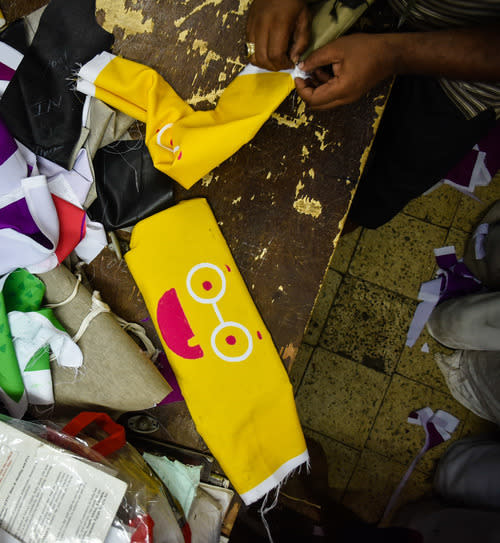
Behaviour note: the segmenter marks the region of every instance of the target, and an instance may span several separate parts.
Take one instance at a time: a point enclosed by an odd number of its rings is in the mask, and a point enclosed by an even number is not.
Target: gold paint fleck
[[[313,180],[315,177],[315,170],[312,168],[311,168],[308,173],[309,173],[310,176]]]
[[[239,197],[235,199],[232,201],[232,205],[235,205],[239,203],[242,199],[242,198],[240,195]]]
[[[271,171],[269,171],[266,177],[266,180],[269,180],[270,179],[272,175]]]
[[[208,50],[208,42],[204,40],[196,39],[195,39],[193,43],[192,49],[199,52],[200,55],[205,55]]]
[[[284,292],[284,289],[282,285],[281,285],[278,287],[278,291],[283,292]]]
[[[328,145],[329,144],[325,143],[325,138],[328,132],[328,130],[324,128],[322,132],[319,131],[315,131],[315,135],[320,143],[320,149],[321,151],[325,150]]]
[[[300,198],[295,200],[293,206],[298,213],[309,215],[314,218],[318,218],[322,212],[322,207],[320,202],[307,196]]]
[[[219,75],[218,80],[220,82],[225,81],[227,79],[227,75],[223,72],[222,71]]]
[[[202,94],[201,89],[198,89],[197,93],[185,101],[191,105],[196,105],[202,102],[206,101],[210,103],[215,105],[219,97],[222,93],[224,89],[216,89],[206,94]]]
[[[265,255],[267,254],[268,250],[267,248],[264,248],[259,255],[255,256],[254,259],[255,261],[264,259]]]
[[[205,56],[205,57],[201,70],[203,75],[205,73],[207,68],[211,61],[216,60],[214,61],[221,60],[222,57],[215,52],[213,51],[209,51]]]
[[[299,181],[296,187],[295,196],[296,200],[300,192],[305,186],[301,181]]]
[[[293,343],[289,343],[284,349],[282,354],[282,358],[284,359],[288,359],[292,361],[295,360],[298,350],[297,346],[296,348]]]
[[[152,20],[146,20],[143,11],[139,10],[133,10],[126,6],[126,0],[119,2],[116,0],[96,0],[96,10],[105,12],[103,28],[109,32],[113,32],[116,26],[123,29],[123,38],[137,34],[149,33],[153,32],[154,25]]]
[[[206,175],[201,179],[201,183],[203,187],[208,187],[212,181],[214,177],[214,173],[210,173]]]
[[[212,5],[216,6],[222,3],[222,0],[206,0],[203,2],[198,4],[187,16],[183,17],[180,18],[175,21],[174,20],[174,25],[177,27],[181,26],[187,18],[188,18],[202,9],[207,6]],[[109,0],[112,1],[114,0]]]
[[[189,30],[185,30],[181,32],[180,32],[178,36],[178,41],[180,42],[184,42],[186,39],[189,32]]]
[[[303,144],[302,151],[302,155],[303,157],[307,157],[310,154],[308,148],[304,145]]]
[[[255,195],[251,195],[253,196],[249,199],[252,201],[255,199]]]

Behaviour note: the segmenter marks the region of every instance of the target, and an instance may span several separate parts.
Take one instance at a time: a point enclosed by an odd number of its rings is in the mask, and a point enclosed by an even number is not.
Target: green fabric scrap
[[[142,453],[145,460],[155,472],[182,507],[186,518],[187,518],[199,484],[202,466],[191,466],[185,465],[177,460],[173,461],[164,456],[158,456],[147,453]]]

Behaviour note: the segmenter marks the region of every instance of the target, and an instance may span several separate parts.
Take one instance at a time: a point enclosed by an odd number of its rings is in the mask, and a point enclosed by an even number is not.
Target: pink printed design
[[[210,346],[217,357],[227,362],[241,362],[247,359],[253,351],[253,339],[248,329],[240,323],[224,320],[217,304],[226,292],[226,279],[222,270],[216,265],[209,263],[201,263],[193,267],[189,272],[186,279],[186,285],[189,295],[200,304],[211,305],[219,323],[212,332],[210,338]],[[189,341],[195,336],[182,307],[176,289],[172,288],[164,293],[158,304],[157,311],[157,321],[162,336],[168,348],[180,357],[187,359],[197,359],[204,357],[204,351],[200,345],[190,346]],[[220,289],[215,289],[213,282],[206,278],[207,271],[214,272],[220,278]],[[261,334],[258,330],[257,337],[262,340]],[[199,295],[194,291],[198,289]],[[197,288],[193,288],[194,283]]]
[[[186,359],[196,359],[201,358],[205,355],[200,345],[190,346],[188,342],[195,336],[186,317],[178,297],[175,289],[170,289],[163,294],[158,304],[157,311],[157,321],[163,338],[169,349],[179,356]]]
[[[180,146],[175,146],[172,137],[170,140],[170,146],[164,145],[161,141],[161,137],[165,131],[173,126],[173,123],[168,123],[161,128],[156,130],[156,143],[161,147],[174,154],[178,151],[180,151],[178,155],[177,160],[181,159],[183,154],[181,149],[180,150]]]

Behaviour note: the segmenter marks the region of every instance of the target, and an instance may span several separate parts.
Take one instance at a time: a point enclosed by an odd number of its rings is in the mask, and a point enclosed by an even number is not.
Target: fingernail
[[[302,61],[298,64],[298,68],[302,70],[304,67],[304,62]]]

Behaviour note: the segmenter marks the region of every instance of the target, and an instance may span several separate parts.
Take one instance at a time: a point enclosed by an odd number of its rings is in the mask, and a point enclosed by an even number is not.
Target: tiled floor
[[[432,249],[453,244],[461,257],[467,237],[483,212],[492,202],[500,198],[500,174],[488,186],[475,189],[480,203],[445,185],[413,202],[389,223],[374,231],[358,229],[342,238],[329,268],[296,362],[291,371],[299,413],[305,433],[320,442],[327,454],[329,465],[329,484],[337,498],[367,521],[375,522],[379,520],[392,493],[410,462],[424,443],[424,429],[406,422],[409,412],[425,406],[449,411],[462,421],[452,440],[431,450],[418,465],[402,495],[399,505],[431,491],[433,467],[452,441],[471,433],[476,433],[491,427],[457,402],[450,394],[441,373],[432,359],[435,352],[451,352],[434,341],[425,331],[412,349],[405,347],[407,330],[418,302],[417,295],[422,282],[432,279],[436,269]],[[430,353],[422,352],[423,343],[428,343]]]

